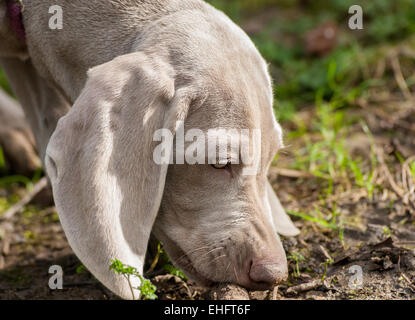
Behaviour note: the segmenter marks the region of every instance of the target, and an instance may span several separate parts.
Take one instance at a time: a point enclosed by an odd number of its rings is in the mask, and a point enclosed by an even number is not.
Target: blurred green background
[[[245,27],[264,57],[270,62],[275,85],[278,108],[277,113],[281,120],[291,119],[294,112],[306,104],[321,98],[327,101],[334,99],[341,100],[337,103],[348,104],[359,95],[363,95],[366,89],[372,85],[380,85],[364,73],[386,52],[387,48],[411,37],[415,30],[415,0],[370,0],[366,1],[344,0],[323,1],[319,0],[260,0],[256,1],[244,0],[211,0],[210,3],[226,12],[235,21]],[[338,28],[337,43],[322,57],[308,54],[306,48],[306,33],[329,21]],[[349,30],[348,21],[351,16],[348,12],[350,6],[359,4],[363,8],[364,30]],[[413,74],[407,81],[413,86],[415,78]]]

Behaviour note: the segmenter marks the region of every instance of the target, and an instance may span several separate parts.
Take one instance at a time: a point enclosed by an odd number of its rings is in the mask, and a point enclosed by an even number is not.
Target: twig
[[[150,267],[150,268],[147,273],[152,273],[157,265],[162,251],[161,252],[160,245],[161,244],[158,244],[158,248],[157,253]]]
[[[325,248],[321,245],[319,247],[324,256],[329,260],[333,260],[333,259],[329,254]]]
[[[320,279],[317,279],[312,281],[288,288],[286,292],[289,294],[297,294],[302,292],[311,290],[316,288],[323,284],[322,283]]]
[[[312,174],[308,172],[282,168],[272,168],[272,172],[274,172],[279,175],[286,177],[293,178],[312,178],[316,177]]]
[[[132,296],[132,300],[136,300],[135,297],[134,290],[130,279],[130,275],[128,274],[123,276],[127,279],[127,280]]]
[[[388,167],[385,162],[383,154],[383,150],[379,148],[375,148],[375,151],[377,155],[379,162],[382,167],[390,185],[395,193],[400,197],[403,198],[405,194],[405,191],[399,186],[397,184],[393,178],[390,172]]]
[[[194,296],[191,291],[189,287],[185,281],[182,281],[183,288],[184,286],[187,291],[187,294],[189,298],[192,298],[190,299],[194,298]]]
[[[278,300],[278,294],[279,286],[275,286],[273,290],[272,291],[272,296],[271,300]]]
[[[401,273],[402,278],[406,281],[409,285],[410,290],[415,293],[415,286],[413,282],[403,273]]]
[[[48,182],[46,177],[43,177],[36,183],[31,191],[22,199],[5,212],[4,214],[0,216],[0,219],[7,220],[11,219],[15,214],[19,212],[29,203],[30,203],[35,196],[46,187]]]
[[[402,240],[404,241],[400,241],[393,243],[398,246],[403,245],[415,245],[415,241],[407,240]]]
[[[381,59],[378,63],[375,73],[374,78],[377,79],[381,79],[383,76],[385,72],[386,68],[386,63],[385,59]]]
[[[395,53],[391,55],[390,60],[391,58],[391,63],[394,73],[395,79],[398,85],[406,99],[410,100],[414,99],[408,87],[402,72],[400,65],[399,59],[397,53]]]

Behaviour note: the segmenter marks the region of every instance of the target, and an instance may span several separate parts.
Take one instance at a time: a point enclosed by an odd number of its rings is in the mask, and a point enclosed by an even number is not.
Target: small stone
[[[249,294],[250,299],[253,300],[266,300],[269,295],[269,291],[268,290],[266,291],[251,291]]]
[[[383,261],[383,268],[386,270],[391,269],[393,266],[393,262],[391,261],[389,256],[386,256]]]
[[[248,294],[247,290],[239,286],[232,284],[221,284],[211,290],[209,294],[209,298],[215,300],[250,300],[249,294]]]

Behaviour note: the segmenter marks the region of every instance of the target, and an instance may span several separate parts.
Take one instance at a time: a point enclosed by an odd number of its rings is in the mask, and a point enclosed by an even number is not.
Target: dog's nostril
[[[253,262],[250,269],[249,274],[250,279],[254,282],[263,284],[271,286],[276,284],[287,279],[288,273],[287,267],[286,263],[279,263],[259,261],[257,262]]]

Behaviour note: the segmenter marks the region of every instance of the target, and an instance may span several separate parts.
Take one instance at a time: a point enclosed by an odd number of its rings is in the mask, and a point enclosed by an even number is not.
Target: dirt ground
[[[301,235],[295,238],[284,239],[283,243],[287,252],[301,252],[305,259],[298,262],[300,274],[296,274],[296,262],[290,260],[290,279],[271,291],[245,293],[244,289],[232,287],[225,293],[221,290],[208,291],[190,282],[171,275],[159,275],[151,279],[158,289],[157,293],[160,299],[247,299],[341,299],[415,299],[415,257],[413,248],[415,241],[415,227],[405,228],[398,223],[406,216],[391,215],[392,209],[384,202],[367,203],[366,201],[350,202],[345,201],[341,206],[351,214],[359,212],[366,229],[344,228],[344,247],[337,235],[330,231],[315,230],[312,224],[300,222],[295,223],[302,229]],[[81,264],[69,247],[59,223],[47,209],[33,215],[21,214],[14,223],[13,232],[8,234],[8,242],[2,241],[2,250],[0,274],[0,300],[9,299],[118,299],[85,270],[80,268]],[[49,277],[48,270],[51,265],[61,265],[64,271],[64,290],[51,290],[48,286]],[[284,179],[280,183],[292,185],[285,190],[287,194],[307,191],[307,185],[299,184]],[[349,269],[353,266],[360,266],[362,270],[362,289],[357,288],[359,283],[353,283],[353,275]],[[324,263],[330,257],[335,261],[328,267],[324,280],[322,281],[325,268]],[[383,231],[385,226],[391,229],[390,236]]]

